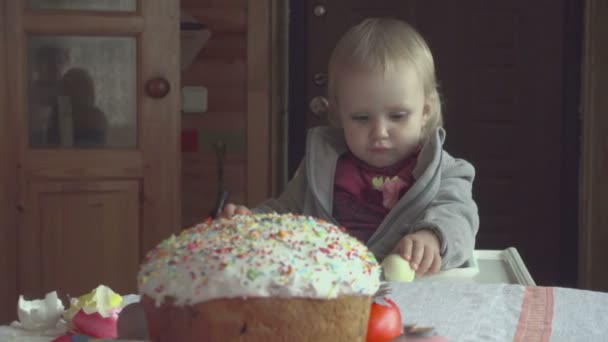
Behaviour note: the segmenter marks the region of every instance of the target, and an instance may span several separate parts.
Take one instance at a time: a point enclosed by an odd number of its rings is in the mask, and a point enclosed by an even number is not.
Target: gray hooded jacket
[[[460,266],[472,256],[479,224],[479,219],[477,206],[472,197],[472,187],[475,171],[471,164],[461,159],[454,158],[444,151],[442,146],[445,139],[445,132],[441,127],[428,138],[421,151],[413,173],[416,181],[390,211],[366,244],[380,261],[391,252],[402,237],[422,229],[431,229],[440,237],[442,261],[442,269],[449,269]],[[306,154],[300,166],[282,194],[277,198],[267,200],[254,209],[255,212],[265,212],[292,213],[314,216],[339,225],[332,215],[333,210],[334,178],[338,158],[348,150],[342,132],[334,127],[318,127],[309,130],[307,137]]]

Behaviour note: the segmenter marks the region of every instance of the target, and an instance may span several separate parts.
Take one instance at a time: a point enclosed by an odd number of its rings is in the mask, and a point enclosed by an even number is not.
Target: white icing
[[[329,223],[304,216],[269,214],[260,214],[235,217],[202,223],[184,231],[177,237],[173,236],[161,243],[149,253],[138,275],[139,291],[161,303],[165,297],[172,297],[178,304],[192,304],[218,298],[253,297],[297,297],[326,299],[346,295],[373,295],[380,286],[380,267],[373,255],[361,242]]]

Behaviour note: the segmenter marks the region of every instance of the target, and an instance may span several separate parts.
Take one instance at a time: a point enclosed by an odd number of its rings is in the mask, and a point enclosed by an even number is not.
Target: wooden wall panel
[[[287,0],[182,0],[182,10],[208,27],[211,32],[211,38],[189,67],[182,74],[182,84],[189,86],[205,86],[208,92],[207,112],[182,116],[182,128],[191,136],[194,131],[199,133],[198,150],[182,153],[183,223],[187,225],[203,220],[214,205],[217,188],[217,163],[209,139],[224,138],[228,144],[225,171],[225,187],[231,193],[230,202],[254,206],[278,191],[281,171],[283,115],[286,114],[283,95],[287,86],[285,57],[286,53]]]
[[[211,38],[189,67],[182,72],[182,86],[202,86],[207,88],[207,112],[182,115],[182,130],[197,131],[199,135],[212,134],[216,135],[227,134],[226,139],[233,139],[236,134],[245,134],[247,122],[247,95],[246,91],[247,73],[247,0],[181,0],[182,11],[184,11],[208,27],[211,32]],[[186,227],[205,219],[215,205],[218,186],[216,156],[208,140],[200,136],[198,150],[191,152],[182,152],[182,226]],[[230,201],[244,203],[246,198],[246,147],[239,148],[227,148],[224,170],[224,182],[226,189],[230,191]]]
[[[236,88],[243,87],[246,80],[246,65],[244,60],[231,60],[217,58],[217,59],[206,58],[197,61],[189,68],[187,73],[184,73],[182,80],[182,85],[196,85],[200,83],[201,79],[205,81],[205,85],[210,86],[229,87]]]
[[[246,9],[246,5],[229,7],[210,4],[206,1],[201,1],[196,4],[184,7],[183,1],[182,3],[182,7],[187,10],[188,14],[199,20],[209,27],[212,27],[215,31],[223,33],[232,32],[241,33],[241,34],[246,32],[246,18],[247,14]]]
[[[247,164],[247,203],[256,204],[266,199],[269,195],[269,185],[271,177],[270,158],[271,149],[270,128],[272,117],[271,94],[272,90],[271,79],[272,75],[271,60],[272,45],[270,40],[272,7],[270,0],[250,0],[248,4],[247,61],[247,138],[250,143],[247,146],[247,156],[252,161]]]
[[[184,180],[182,189],[183,197],[182,199],[184,212],[191,213],[182,224],[187,227],[199,222],[201,217],[206,217],[215,205],[217,190],[216,173],[216,165],[214,157],[201,157],[190,154],[184,157],[184,161],[189,167],[182,175]],[[225,183],[229,185],[231,191],[229,200],[238,203],[244,203],[245,199],[245,159],[236,155],[229,155],[225,161],[225,168],[224,179]]]
[[[245,123],[245,113],[241,112],[228,112],[230,111],[212,112],[207,111],[206,115],[186,115],[182,118],[182,122],[185,127],[199,127],[208,130],[219,130],[223,131],[231,129],[237,131],[242,131],[246,128]],[[207,156],[204,155],[199,157],[199,159]]]
[[[220,32],[216,34],[215,39],[211,39],[208,43],[206,47],[209,48],[205,55],[208,58],[220,58],[228,60],[238,60],[241,56],[246,54],[247,50],[246,46],[247,40],[244,34],[240,33],[228,33]]]
[[[231,112],[244,111],[243,109],[246,105],[247,96],[243,87],[226,87],[211,86],[207,87],[208,95],[208,112]]]

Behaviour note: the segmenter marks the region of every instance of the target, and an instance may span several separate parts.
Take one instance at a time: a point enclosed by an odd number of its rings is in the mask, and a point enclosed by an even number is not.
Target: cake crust
[[[247,298],[217,299],[193,305],[181,306],[175,305],[171,299],[167,299],[161,306],[157,306],[154,300],[147,296],[142,296],[142,303],[147,316],[151,342],[221,342],[236,341],[240,342],[251,341],[313,341],[317,342],[358,341],[365,342],[372,298],[368,296],[345,296],[327,300],[303,298]]]

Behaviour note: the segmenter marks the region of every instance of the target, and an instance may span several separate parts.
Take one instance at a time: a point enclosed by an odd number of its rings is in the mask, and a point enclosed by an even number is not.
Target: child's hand
[[[252,213],[251,210],[246,207],[242,205],[236,205],[232,203],[229,203],[225,205],[224,209],[221,214],[221,217],[226,218],[230,218],[235,215],[249,215]]]
[[[410,263],[411,268],[416,271],[416,276],[431,275],[439,271],[442,259],[440,255],[440,243],[438,238],[432,231],[423,229],[411,234],[404,236],[398,243],[393,252],[398,254]]]

